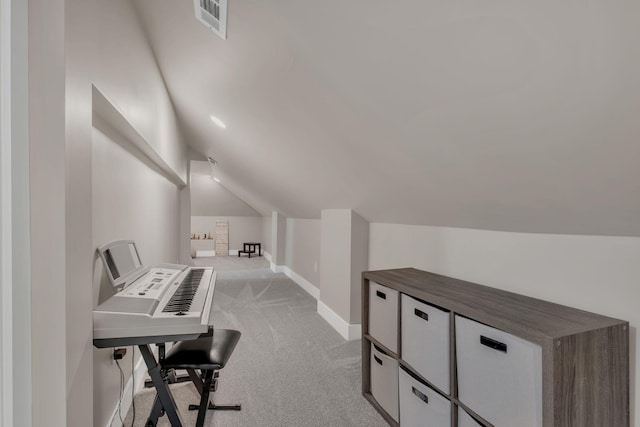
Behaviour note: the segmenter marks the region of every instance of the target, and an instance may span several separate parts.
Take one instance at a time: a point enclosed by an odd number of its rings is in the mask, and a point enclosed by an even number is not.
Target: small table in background
[[[251,258],[251,254],[255,254],[256,252],[256,247],[258,256],[261,256],[261,243],[255,242],[246,242],[244,243],[243,244],[243,250],[239,251],[238,252],[238,257],[240,257],[243,253],[248,255],[249,258]]]

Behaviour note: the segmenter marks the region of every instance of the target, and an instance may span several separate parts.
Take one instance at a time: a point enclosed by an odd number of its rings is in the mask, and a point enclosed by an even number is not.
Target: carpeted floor
[[[255,269],[265,269],[269,268],[270,264],[264,256],[252,256],[252,259],[245,256],[240,257],[236,256],[219,256],[217,257],[208,257],[194,258],[193,262],[195,266],[211,266],[219,272],[224,271],[241,271]]]
[[[289,426],[387,426],[386,422],[361,395],[361,341],[347,342],[317,314],[315,299],[284,275],[272,273],[266,266],[267,262],[261,257],[254,258],[221,257],[195,260],[198,265],[214,265],[218,272],[212,317],[215,327],[236,329],[242,332],[242,337],[228,364],[220,373],[219,388],[212,398],[218,404],[242,403],[242,411],[218,412],[209,411],[205,425],[218,427]],[[189,382],[170,386],[187,427],[195,425],[196,412],[186,411],[187,404],[199,402],[196,391]],[[137,414],[135,426],[144,426],[154,395],[153,389],[146,389],[136,395]],[[169,426],[167,419],[163,417],[158,426]],[[125,425],[131,425],[131,410],[125,421]]]

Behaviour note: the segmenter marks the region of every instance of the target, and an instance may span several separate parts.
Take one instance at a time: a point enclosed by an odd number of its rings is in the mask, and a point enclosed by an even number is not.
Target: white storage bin
[[[542,427],[542,362],[541,347],[505,332],[462,317],[455,316],[458,384],[458,394],[459,400],[483,418],[498,427],[516,426],[521,427]]]
[[[419,301],[402,293],[401,298],[401,340],[402,344],[401,359],[408,363],[414,370],[446,394],[450,394],[450,350],[450,313]]]
[[[399,377],[400,423],[402,427],[450,427],[451,423],[451,402],[426,385],[412,377],[402,368],[399,369]]]
[[[398,291],[386,287],[371,281],[369,281],[369,334],[397,355],[398,349]]]
[[[375,348],[373,344],[371,346],[371,365],[370,374],[371,392],[373,396],[378,403],[394,420],[398,421],[398,361]]]
[[[484,425],[476,420],[468,414],[465,410],[458,406],[458,427],[484,427]]]

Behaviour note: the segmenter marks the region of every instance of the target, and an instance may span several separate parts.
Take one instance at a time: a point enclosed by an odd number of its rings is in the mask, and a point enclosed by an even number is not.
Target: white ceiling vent
[[[227,0],[194,0],[195,15],[197,19],[223,39],[226,39],[227,2]]]

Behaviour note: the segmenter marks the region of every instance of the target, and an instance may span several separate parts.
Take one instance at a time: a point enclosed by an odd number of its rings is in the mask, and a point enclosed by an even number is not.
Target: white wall
[[[351,209],[330,209],[321,211],[321,263],[320,301],[328,307],[347,323],[350,318],[350,296],[351,270]]]
[[[214,239],[205,243],[211,242],[213,249],[215,246],[215,224],[219,221],[225,221],[229,222],[229,250],[243,250],[243,242],[261,242],[263,222],[262,217],[258,217],[208,216],[191,216],[191,232],[202,236],[205,233],[214,235]],[[203,241],[192,241],[191,254],[195,256],[195,245]]]
[[[75,300],[68,289],[69,277],[66,271],[66,231],[65,120],[65,4],[60,0],[49,2],[35,0],[29,2],[28,40],[29,44],[29,150],[31,269],[31,377],[27,374],[24,381],[31,381],[32,392],[30,409],[34,426],[44,425],[58,427],[70,426],[67,408],[68,384],[74,380],[69,374],[68,355],[73,352],[66,345],[69,334],[66,328],[67,320],[76,320],[73,314],[67,315],[66,307],[70,299]],[[89,343],[86,339],[83,345],[75,348],[72,357],[74,361],[78,354],[85,354]],[[79,295],[90,293],[90,276],[79,289]],[[91,413],[92,403],[90,398],[81,403],[88,406],[81,410]],[[83,307],[82,312],[86,313],[90,308]],[[91,372],[90,364],[84,376]],[[22,422],[29,422],[28,414]],[[91,420],[89,415],[86,419],[90,426]],[[20,419],[16,413],[16,422]]]
[[[351,209],[327,209],[321,211],[321,255],[320,294],[318,304],[318,312],[326,320],[344,337],[349,340],[357,339],[361,337],[360,319],[361,315],[361,273],[368,267],[368,235],[369,229],[367,221]]]
[[[93,138],[92,187],[92,228],[93,244],[97,247],[107,242],[119,239],[132,239],[136,241],[141,260],[146,265],[164,262],[177,262],[179,255],[178,242],[178,227],[180,192],[179,188],[154,170],[138,157],[114,141],[115,135],[106,135],[94,128]],[[102,266],[99,262],[97,270],[102,271]],[[114,168],[118,170],[118,174],[113,173]],[[155,215],[149,212],[162,212]]]
[[[62,231],[64,237],[53,240],[57,248],[66,247],[66,264],[62,276],[57,276],[55,282],[66,283],[66,309],[62,310],[66,363],[64,386],[43,387],[37,384],[43,395],[38,401],[47,402],[58,397],[63,400],[62,411],[66,407],[66,425],[72,427],[105,426],[118,402],[113,390],[119,383],[118,372],[111,369],[110,350],[95,350],[92,345],[92,311],[100,284],[93,277],[99,273],[95,256],[96,245],[105,239],[131,237],[138,239],[144,262],[176,261],[178,257],[179,197],[177,186],[168,184],[115,143],[113,134],[107,138],[92,130],[92,84],[96,86],[122,114],[129,123],[175,173],[185,182],[187,169],[185,147],[167,91],[131,2],[127,0],[100,2],[93,0],[66,0],[63,9],[64,50],[58,53],[60,60],[64,60],[66,117],[66,163],[60,162],[64,182],[66,177],[66,193],[51,203],[54,208],[66,200],[65,219],[61,222],[45,222],[43,227]],[[144,224],[141,212],[131,212],[131,207],[139,207],[144,200],[160,212],[147,211]],[[52,214],[49,206],[35,213],[34,222],[42,221]],[[45,425],[52,415],[37,408],[44,418],[40,425]],[[47,251],[48,258],[57,256],[56,251]],[[58,356],[58,352],[49,351],[46,357]],[[49,3],[39,7],[48,13]],[[61,326],[50,322],[56,332]],[[38,59],[30,65],[38,68]],[[54,112],[62,109],[59,102]],[[127,168],[118,164],[122,160]]]
[[[361,276],[362,272],[368,270],[369,246],[369,223],[357,213],[352,211],[351,222],[351,241],[350,262],[351,266],[350,295],[350,318],[348,320],[350,324],[361,324],[362,296],[362,280]]]
[[[271,218],[271,260],[272,264],[277,266],[284,265],[285,259],[286,233],[286,217],[281,213],[274,211]]]
[[[28,8],[26,2],[14,0],[1,0],[0,5],[0,104],[0,314],[0,426],[11,427],[18,421],[30,426],[32,421],[31,308],[30,218],[29,167],[28,78]],[[61,38],[54,38],[54,43],[61,43]],[[60,133],[58,143],[62,141]]]
[[[225,216],[248,217],[250,216],[259,217],[262,216],[254,209],[221,184],[212,180],[209,175],[192,174],[191,179],[191,205],[192,215],[197,216]]]
[[[180,194],[180,209],[179,232],[179,242],[180,246],[179,257],[179,263],[182,264],[189,265],[193,264],[191,257],[190,237],[191,235],[191,205],[190,200],[191,196],[190,187],[188,186],[181,189]]]
[[[270,216],[262,217],[262,233],[263,251],[264,251],[270,254],[272,253],[272,219]]]
[[[176,262],[179,256],[178,242],[179,189],[172,183],[149,167],[141,160],[98,130],[94,130],[93,143],[92,189],[93,213],[93,246],[97,247],[107,242],[119,239],[132,239],[136,241],[143,264],[153,264],[163,262]],[[119,375],[117,367],[111,357],[112,349],[99,350],[94,349],[94,374],[95,388],[94,411],[94,425],[99,426],[107,425],[119,396]],[[97,256],[94,263],[96,280],[94,287],[93,304],[97,305],[113,291],[106,280],[97,280],[104,277],[102,265]],[[131,349],[121,364],[130,370],[131,363],[129,355],[133,353]],[[159,215],[150,215],[149,212],[163,212]],[[113,173],[114,168],[118,170],[118,174]]]
[[[298,219],[288,218],[286,221],[286,230],[285,265],[316,287],[320,287],[320,242],[321,224],[320,220],[314,219]]]
[[[370,245],[369,266],[370,270],[406,267],[413,267],[570,306],[629,321],[631,326],[630,339],[631,397],[632,427],[640,405],[640,400],[636,390],[639,377],[637,368],[639,360],[637,333],[640,322],[638,303],[640,299],[640,238],[511,233],[465,229],[371,223],[370,228]]]

